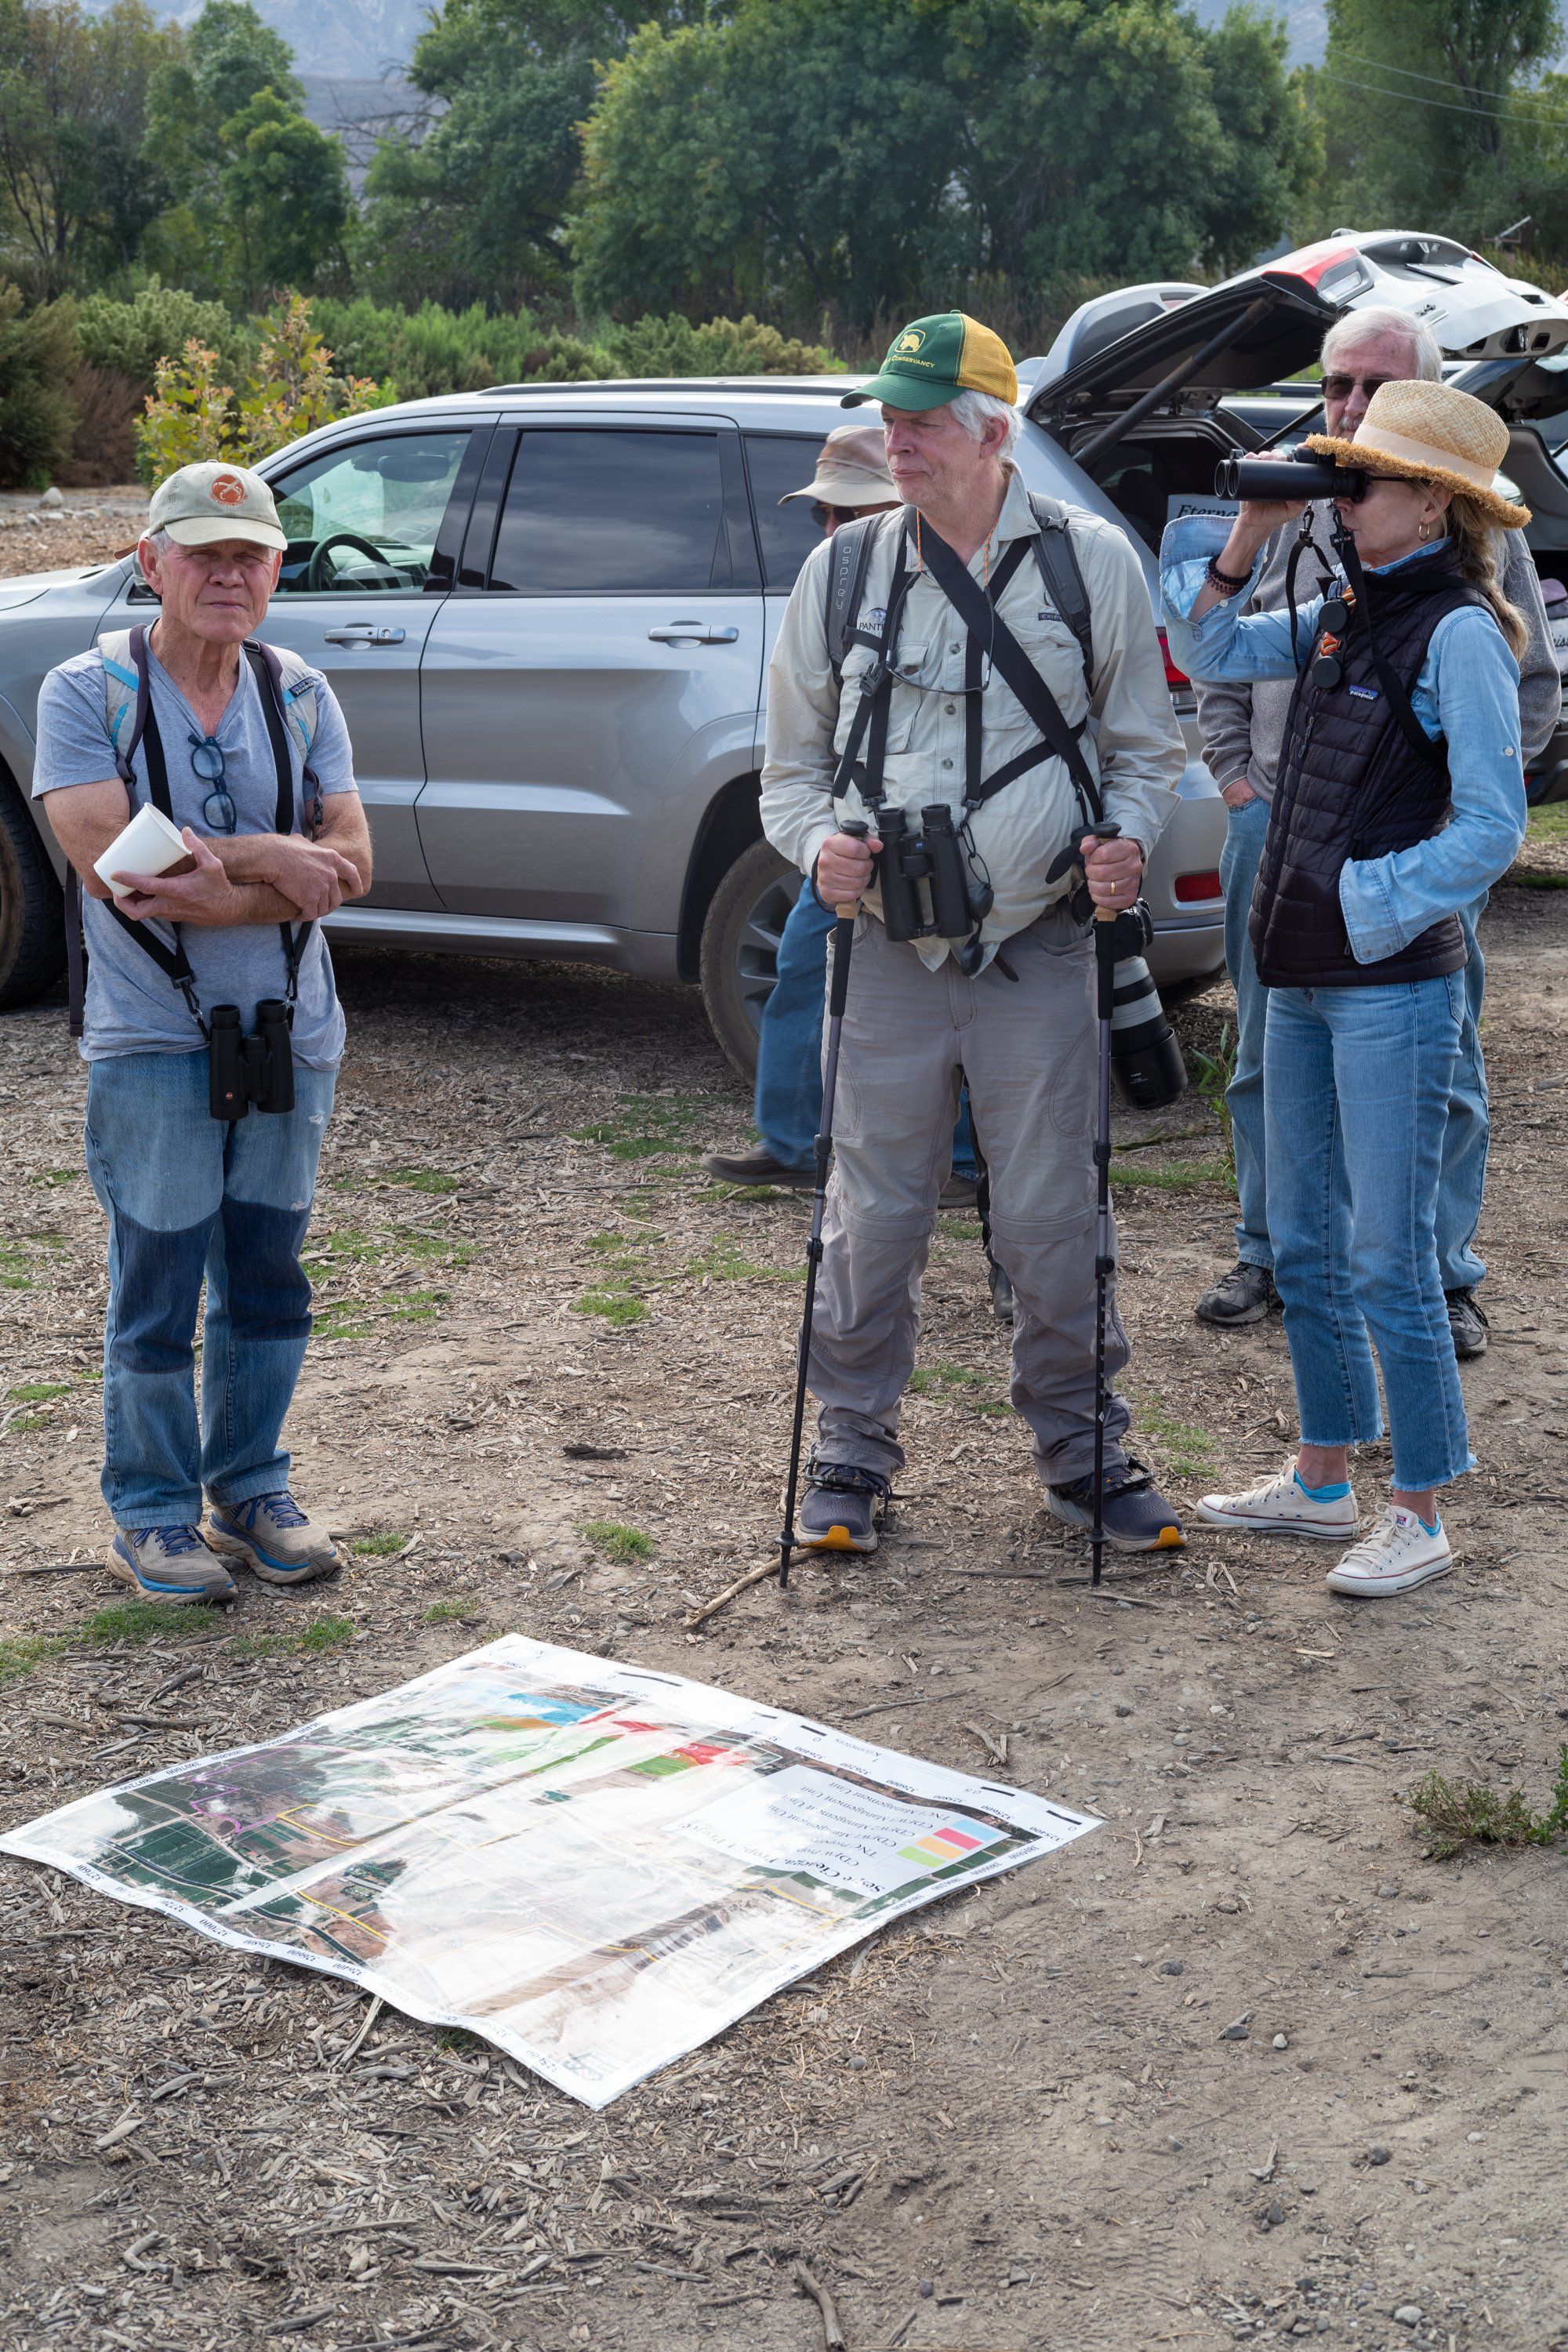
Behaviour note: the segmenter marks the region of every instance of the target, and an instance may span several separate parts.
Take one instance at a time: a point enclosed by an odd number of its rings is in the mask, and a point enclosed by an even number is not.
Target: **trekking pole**
[[[780,1588],[787,1588],[792,1552],[797,1544],[795,1521],[817,1274],[823,1255],[822,1234],[843,1017],[845,1013],[857,902],[834,908],[837,919],[833,939],[833,971],[827,1007],[827,1031],[819,1130],[815,1139],[816,1180],[807,1256],[805,1297],[799,1335],[791,1447],[780,1550]],[[856,839],[866,839],[869,827],[862,821],[846,822],[840,830]]]
[[[1105,1365],[1109,1277],[1114,1269],[1110,1248],[1110,1208],[1109,1174],[1110,1153],[1110,1059],[1114,1003],[1117,910],[1110,906],[1096,906],[1094,927],[1099,1040],[1096,1133],[1093,1152],[1097,1173],[1095,1284],[1096,1289],[1093,1512],[1091,1532],[1091,1585],[1100,1585],[1104,1546],[1103,1499],[1105,1432],[1108,1406]],[[1098,839],[1108,841],[1120,835],[1120,825],[1106,821],[1091,829]]]

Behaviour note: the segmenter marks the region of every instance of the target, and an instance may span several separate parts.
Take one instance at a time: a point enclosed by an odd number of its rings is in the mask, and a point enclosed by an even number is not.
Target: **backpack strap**
[[[878,524],[882,520],[880,513],[859,518],[838,528],[830,541],[826,596],[826,631],[829,660],[836,684],[841,684],[843,664],[855,633]]]
[[[1067,508],[1058,501],[1043,494],[1030,493],[1029,505],[1040,530],[1032,546],[1046,593],[1079,644],[1087,688],[1093,697],[1094,662],[1090,604],[1072,541]]]

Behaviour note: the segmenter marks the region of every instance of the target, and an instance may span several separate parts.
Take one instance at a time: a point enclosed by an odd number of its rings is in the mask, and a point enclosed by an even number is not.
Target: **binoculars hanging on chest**
[[[904,943],[925,936],[965,940],[989,911],[994,896],[989,885],[972,883],[963,846],[954,829],[952,810],[938,803],[919,811],[919,830],[911,833],[908,810],[886,806],[877,813],[876,829],[883,846],[877,865],[885,930],[889,940]]]

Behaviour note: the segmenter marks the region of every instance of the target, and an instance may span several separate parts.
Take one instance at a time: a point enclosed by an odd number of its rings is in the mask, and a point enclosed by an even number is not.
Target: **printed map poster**
[[[423,2021],[470,2029],[595,2109],[711,2037],[777,1990],[907,1911],[1058,1848],[1099,1825],[1093,1818],[1034,1795],[938,1768],[695,1682],[509,1635],[408,1683],[258,1745],[182,1764],[80,1799],[1,1839],[0,1849],[54,1866],[121,1900],[162,1912],[225,1943],[344,1977]]]

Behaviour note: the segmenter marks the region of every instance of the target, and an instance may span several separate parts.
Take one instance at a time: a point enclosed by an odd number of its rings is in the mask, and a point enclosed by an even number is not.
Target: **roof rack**
[[[718,390],[727,394],[739,391],[763,392],[770,395],[820,396],[826,391],[853,388],[859,377],[847,373],[804,377],[749,375],[656,379],[607,379],[566,384],[537,382],[490,386],[476,396],[484,398],[512,397],[526,394],[556,399],[565,393],[638,390],[661,393]]]

